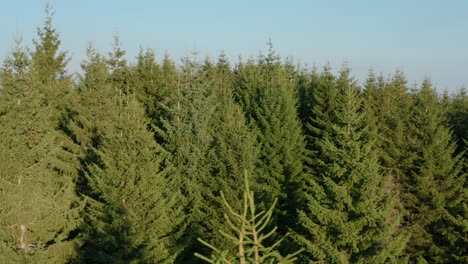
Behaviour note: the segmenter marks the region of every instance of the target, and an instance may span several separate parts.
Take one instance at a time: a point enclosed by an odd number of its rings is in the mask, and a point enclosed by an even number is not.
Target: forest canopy
[[[215,59],[189,55],[178,64],[168,55],[160,57],[151,49],[141,50],[135,59],[128,58],[119,38],[115,38],[112,53],[103,54],[90,45],[79,74],[67,72],[67,66],[70,58],[53,23],[53,14],[48,7],[44,24],[39,27],[31,48],[17,41],[0,68],[0,263],[206,263],[461,263],[468,263],[468,200],[467,175],[468,95],[465,89],[449,94],[439,94],[428,77],[416,85],[408,85],[404,71],[397,70],[389,76],[370,70],[364,84],[359,84],[345,63],[336,74],[329,66],[308,68],[279,57],[270,41],[266,51],[255,58],[231,63],[223,53]]]

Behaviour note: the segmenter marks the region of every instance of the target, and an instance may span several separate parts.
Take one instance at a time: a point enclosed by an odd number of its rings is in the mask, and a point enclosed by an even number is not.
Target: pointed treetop
[[[45,9],[46,16],[46,20],[42,28],[38,28],[37,32],[39,39],[33,41],[36,50],[32,54],[32,65],[38,77],[43,83],[48,84],[54,81],[62,79],[66,77],[66,67],[70,59],[67,56],[67,52],[58,51],[61,43],[59,38],[59,34],[53,26],[52,21],[54,13],[50,2],[48,2]]]
[[[405,74],[401,69],[397,69],[392,79],[392,83],[396,86],[400,86],[402,87],[407,85],[406,75]]]
[[[2,75],[17,75],[22,76],[26,73],[31,62],[28,50],[24,49],[22,43],[22,36],[17,35],[15,39],[15,46],[9,55],[5,58],[1,72]]]
[[[218,57],[217,66],[220,68],[227,69],[225,68],[230,68],[230,64],[228,59],[223,50]]]
[[[270,66],[278,63],[280,59],[281,58],[277,55],[276,55],[271,38],[270,37],[267,43],[268,49],[268,53],[266,57],[261,56],[261,61]]]
[[[120,40],[119,34],[115,34],[114,37],[113,50],[114,51],[109,53],[109,57],[108,61],[110,68],[111,71],[114,72],[126,67],[127,63],[126,59],[123,57],[126,55],[126,51],[122,48],[122,44]]]

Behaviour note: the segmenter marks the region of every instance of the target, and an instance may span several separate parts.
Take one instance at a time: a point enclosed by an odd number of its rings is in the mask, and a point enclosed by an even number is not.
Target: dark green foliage
[[[209,63],[205,63],[204,68],[204,74],[207,82],[210,86],[214,95],[218,100],[215,111],[212,117],[211,131],[212,137],[211,150],[208,157],[211,168],[211,174],[208,188],[212,190],[219,190],[223,192],[227,200],[236,210],[242,206],[240,202],[243,194],[243,189],[241,188],[244,176],[244,171],[248,171],[250,175],[254,170],[257,152],[254,139],[245,123],[244,115],[240,107],[234,102],[232,93],[233,85],[233,76],[228,63],[225,57],[221,55],[216,65],[213,64],[209,69]],[[211,226],[214,232],[225,229],[222,215],[223,209],[219,195],[219,191],[211,192],[211,198],[216,213],[213,219]],[[227,245],[224,240],[218,241],[220,237],[215,237],[213,241],[211,238],[205,238],[219,247],[223,247]]]
[[[307,147],[306,150],[307,154],[305,160],[306,168],[309,174],[318,163],[316,159],[319,148],[316,144],[317,143],[316,139],[329,136],[329,132],[327,128],[329,122],[333,122],[336,120],[335,113],[336,105],[338,101],[337,98],[339,91],[337,87],[335,76],[331,73],[331,69],[329,66],[325,66],[322,73],[312,72],[311,80],[309,86],[308,99],[309,97],[311,107],[310,112],[303,119],[305,123],[304,127]]]
[[[378,78],[375,84],[376,88],[372,91],[368,89],[370,97],[369,105],[378,121],[378,129],[379,139],[377,143],[382,150],[381,162],[387,174],[391,174],[399,182],[405,178],[407,168],[413,163],[414,155],[409,148],[408,144],[411,140],[411,135],[408,131],[410,121],[409,119],[412,114],[410,107],[412,102],[408,90],[404,73],[398,70],[389,81],[385,82],[382,78]]]
[[[170,155],[166,162],[174,167],[170,188],[174,192],[180,192],[183,197],[178,203],[184,208],[187,218],[182,229],[184,233],[182,244],[185,248],[185,253],[180,256],[178,262],[190,262],[197,246],[196,237],[210,237],[210,224],[217,219],[212,217],[217,213],[210,197],[213,190],[209,189],[210,182],[211,165],[208,158],[213,140],[211,130],[211,121],[216,107],[215,98],[206,85],[201,80],[199,76],[200,66],[195,60],[186,59],[178,81],[179,85],[175,88],[177,92],[170,100],[166,109],[169,116],[162,121],[163,126],[158,135],[162,139],[163,145]]]
[[[170,97],[164,111],[169,116],[163,121],[163,125],[160,135],[166,149],[171,155],[169,161],[175,168],[175,174],[173,178],[173,190],[182,192],[185,198],[186,213],[189,217],[186,222],[184,239],[188,243],[186,253],[179,258],[178,262],[189,262],[194,261],[193,252],[201,246],[196,239],[200,237],[221,247],[225,246],[224,242],[216,238],[215,234],[219,229],[223,229],[223,210],[221,201],[219,197],[219,190],[224,191],[228,200],[235,204],[242,195],[242,191],[238,183],[242,181],[244,169],[252,172],[255,160],[255,151],[253,139],[244,123],[243,114],[239,106],[234,103],[232,97],[232,74],[226,59],[222,56],[216,65],[208,61],[203,66],[194,59],[186,59],[178,80],[177,93]]]
[[[95,263],[118,263],[139,262],[152,263],[173,262],[177,252],[174,246],[177,224],[184,220],[176,205],[176,195],[168,192],[167,181],[169,169],[162,169],[163,152],[153,139],[153,134],[148,130],[143,108],[131,96],[114,96],[115,111],[108,117],[112,125],[108,128],[102,139],[102,144],[97,151],[97,161],[89,170],[87,174],[88,183],[92,192],[88,199],[86,214],[89,226],[85,238],[86,244],[86,261],[91,261]]]
[[[31,70],[29,70],[29,58],[24,50],[18,47],[6,61],[1,74],[2,86],[0,100],[1,109],[0,126],[1,138],[0,191],[1,211],[0,254],[3,262],[52,263],[65,263],[75,256],[79,242],[74,236],[74,232],[81,222],[79,214],[80,203],[75,193],[74,182],[77,176],[77,161],[69,151],[74,147],[59,128],[60,112],[56,109],[57,104],[50,95],[50,91],[57,91],[70,88],[55,81],[42,82],[40,77],[47,63],[55,64],[55,60],[49,46],[36,44],[37,51],[44,54],[33,53]],[[48,43],[46,39],[49,35],[41,35],[40,43]],[[47,19],[46,27],[50,26],[50,18]],[[62,73],[64,69],[54,69]]]
[[[211,173],[213,178],[216,179],[216,187],[223,191],[228,200],[232,203],[239,200],[243,194],[243,189],[238,187],[244,177],[244,171],[253,172],[257,151],[255,146],[254,139],[245,123],[245,119],[241,108],[233,101],[233,76],[228,63],[224,55],[221,55],[216,65],[209,71],[205,65],[204,72],[207,83],[211,86],[212,93],[219,99],[212,119],[211,132],[213,137],[212,150],[209,157],[211,165]]]
[[[314,67],[311,71],[297,67],[289,58],[283,62],[270,48],[268,55],[238,63],[233,70],[223,53],[217,61],[184,59],[179,67],[166,55],[159,62],[153,50],[140,51],[135,62],[127,61],[118,37],[114,39],[113,51],[105,57],[89,46],[87,59],[82,62],[82,75],[75,80],[66,71],[69,58],[66,51],[62,51],[60,37],[52,22],[53,10],[47,5],[45,23],[39,30],[31,51],[22,47],[18,38],[16,47],[6,58],[0,72],[0,263],[197,263],[201,261],[192,254],[197,251],[209,262],[223,262],[223,256],[237,262],[239,226],[249,226],[251,231],[279,229],[260,238],[269,261],[286,261],[279,256],[305,249],[298,259],[303,262],[350,263],[468,263],[467,188],[468,103],[465,89],[451,96],[439,96],[426,79],[420,89],[408,89],[404,72],[398,71],[388,79],[370,72],[361,92],[346,66],[337,77],[328,65],[320,72]],[[253,204],[253,194],[243,189],[244,171],[253,176],[245,180],[255,192],[257,204]],[[246,257],[251,261],[252,241],[244,239]],[[224,216],[230,214],[227,226]],[[256,214],[256,208],[265,213]]]
[[[298,85],[297,83],[298,88],[299,104],[298,111],[300,119],[304,129],[305,129],[310,120],[312,114],[311,112],[313,108],[314,104],[313,94],[319,84],[320,77],[316,67],[314,67],[311,73],[304,71],[300,72],[298,76]]]
[[[458,93],[454,95],[449,99],[449,103],[447,107],[447,112],[448,120],[453,130],[454,135],[457,141],[457,153],[464,152],[464,156],[465,160],[468,159],[468,151],[466,151],[468,148],[468,96],[466,88],[462,88]]]
[[[40,40],[34,40],[35,51],[32,54],[31,66],[33,69],[34,75],[39,81],[47,86],[49,86],[57,81],[61,81],[68,78],[65,70],[69,60],[67,57],[67,53],[59,50],[61,42],[59,38],[59,34],[53,26],[52,23],[53,10],[49,3],[46,5],[46,20],[44,25],[42,28],[38,28],[37,33]]]
[[[131,70],[132,89],[134,89],[138,99],[145,107],[147,116],[151,119],[152,123],[157,126],[161,127],[161,120],[168,117],[168,113],[165,112],[170,99],[175,96],[178,77],[177,68],[168,56],[164,56],[162,63],[158,65],[154,52],[151,50],[146,50],[144,53],[141,49],[136,64]]]
[[[467,213],[466,202],[468,198],[466,186],[466,173],[463,173],[463,161],[461,155],[455,155],[456,144],[452,140],[451,132],[447,127],[446,119],[437,95],[431,86],[431,82],[426,79],[422,84],[421,89],[415,94],[412,108],[411,125],[410,129],[413,139],[409,144],[413,153],[416,157],[406,173],[406,177],[402,184],[402,196],[405,208],[408,212],[405,223],[412,230],[412,237],[407,249],[411,259],[423,263],[466,263],[468,254],[467,231]]]
[[[99,147],[102,137],[112,124],[107,117],[110,116],[115,108],[115,104],[111,99],[122,92],[113,88],[109,80],[109,74],[105,59],[91,46],[87,49],[87,59],[81,65],[84,74],[80,78],[80,80],[69,101],[68,112],[69,119],[66,128],[70,136],[80,147],[80,151],[79,155],[84,169],[88,163],[96,162],[93,152]]]
[[[398,234],[399,217],[394,196],[396,192],[391,176],[383,175],[379,165],[374,143],[369,134],[376,127],[366,120],[362,100],[353,80],[349,76],[349,68],[344,68],[332,89],[317,90],[314,97],[317,103],[312,113],[314,117],[310,126],[312,132],[320,133],[318,137],[314,137],[312,146],[316,147],[311,154],[315,164],[307,178],[306,196],[307,206],[300,214],[300,222],[302,229],[296,236],[296,240],[306,248],[306,259],[336,263],[377,263],[396,262],[405,246],[405,236]],[[334,108],[327,111],[325,101],[333,96],[336,100]]]
[[[302,201],[301,192],[303,181],[303,168],[302,168],[304,145],[302,130],[297,111],[297,97],[295,93],[295,80],[291,79],[290,72],[285,69],[271,49],[267,57],[260,57],[258,62],[249,61],[246,65],[238,65],[235,90],[237,99],[243,109],[254,134],[260,149],[256,167],[257,182],[260,187],[258,193],[261,197],[261,203],[271,204],[275,197],[278,197],[278,205],[276,209],[276,216],[272,223],[279,226],[279,233],[284,234],[295,225],[296,209],[300,207]]]
[[[126,93],[134,93],[134,88],[129,86],[130,80],[131,82],[130,75],[130,71],[126,57],[125,59],[126,52],[123,48],[118,35],[115,35],[114,38],[113,51],[108,54],[107,62],[110,73],[110,81],[114,88],[122,91]]]

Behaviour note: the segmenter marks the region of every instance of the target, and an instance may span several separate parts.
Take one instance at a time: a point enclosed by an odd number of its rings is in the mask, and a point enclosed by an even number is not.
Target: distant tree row
[[[309,263],[468,263],[467,153],[468,139],[468,95],[464,89],[453,95],[439,95],[428,78],[417,87],[408,85],[403,72],[397,71],[388,79],[371,71],[361,87],[345,64],[337,75],[329,67],[306,69],[276,55],[270,42],[267,54],[231,65],[223,53],[216,61],[208,58],[201,62],[195,54],[177,64],[167,55],[158,61],[153,50],[141,50],[135,62],[131,63],[116,36],[112,53],[103,55],[89,45],[80,76],[66,72],[69,56],[60,47],[60,37],[52,23],[52,12],[48,7],[46,21],[39,30],[31,52],[18,41],[0,68],[0,263],[202,263],[259,263],[263,261]]]

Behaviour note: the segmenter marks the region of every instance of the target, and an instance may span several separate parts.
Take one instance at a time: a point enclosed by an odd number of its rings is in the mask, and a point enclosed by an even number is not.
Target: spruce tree
[[[369,98],[368,102],[377,120],[379,139],[377,143],[382,150],[381,154],[381,163],[387,174],[392,175],[397,182],[401,182],[406,176],[406,171],[412,163],[415,157],[413,152],[409,148],[409,143],[411,140],[411,134],[407,132],[410,125],[411,109],[411,97],[408,90],[406,78],[402,71],[398,70],[390,80],[386,81],[381,77],[378,77],[375,84],[376,87],[373,93],[368,88]]]
[[[370,136],[375,125],[367,122],[362,99],[354,81],[350,77],[350,70],[344,67],[334,86],[336,90],[330,89],[316,90],[313,118],[310,124],[311,131],[319,134],[308,140],[313,140],[314,151],[309,153],[316,164],[311,170],[311,175],[308,175],[306,187],[306,208],[300,212],[299,221],[302,228],[294,237],[305,249],[304,259],[334,263],[375,263],[397,262],[405,244],[405,236],[398,233],[399,216],[396,206],[394,184],[391,177],[382,174],[378,161],[378,153],[375,148],[374,141]],[[334,108],[327,113],[328,104],[326,100],[335,97]]]
[[[300,191],[303,183],[303,155],[305,145],[300,121],[298,117],[297,108],[296,82],[291,80],[289,72],[285,70],[279,59],[274,53],[270,44],[270,50],[268,56],[261,56],[258,62],[250,61],[244,65],[240,65],[237,70],[236,97],[244,112],[259,145],[259,157],[256,164],[256,181],[259,186],[260,203],[271,204],[274,198],[278,197],[278,204],[273,221],[273,225],[278,225],[279,234],[284,235],[289,229],[294,227],[295,223],[296,209],[300,208],[302,200]]]
[[[145,51],[141,50],[138,56],[136,65],[132,67],[130,72],[131,76],[132,86],[136,94],[139,101],[142,102],[145,107],[147,116],[151,119],[153,125],[161,127],[161,120],[167,118],[168,114],[165,111],[170,99],[173,98],[176,91],[177,79],[177,69],[173,62],[166,53],[160,65],[157,63],[154,51],[149,49]]]
[[[72,82],[71,76],[66,72],[66,68],[70,59],[65,51],[60,50],[61,41],[59,33],[53,26],[53,18],[54,12],[50,3],[47,3],[45,12],[46,18],[44,25],[37,29],[38,39],[33,39],[34,49],[31,54],[31,73],[36,82],[41,83],[45,100],[51,103],[54,108],[61,113],[56,116],[61,123],[64,117],[62,115],[66,108]]]
[[[406,172],[406,176],[402,182],[402,195],[407,214],[405,218],[405,224],[410,228],[412,235],[407,250],[411,260],[418,263],[466,263],[468,259],[466,238],[467,234],[467,216],[466,200],[468,199],[466,187],[466,175],[463,171],[463,162],[461,154],[455,155],[456,145],[452,140],[452,135],[447,125],[446,119],[438,97],[429,80],[425,79],[420,90],[415,94],[412,109],[410,132],[413,140],[409,142],[410,148],[416,158]]]
[[[84,74],[79,77],[79,81],[75,88],[70,95],[66,113],[67,118],[63,124],[64,130],[68,136],[78,147],[75,153],[79,160],[80,164],[80,168],[76,186],[76,191],[82,197],[92,195],[86,177],[89,165],[97,162],[97,156],[96,151],[102,143],[103,137],[112,125],[112,121],[108,118],[115,110],[113,97],[120,93],[114,89],[111,83],[105,58],[101,55],[90,45],[87,50],[87,59],[80,63]],[[84,223],[82,230],[86,225]]]
[[[327,128],[327,122],[334,122],[336,119],[335,115],[338,99],[337,99],[339,92],[336,81],[336,77],[332,74],[330,66],[326,65],[321,73],[312,72],[309,95],[311,109],[309,110],[307,115],[303,117],[303,122],[307,122],[304,126],[306,145],[305,169],[308,174],[310,174],[318,164],[317,157],[318,157],[317,152],[319,151],[320,147],[316,145],[317,141],[315,140],[318,138],[329,136],[329,132]]]
[[[68,115],[70,117],[66,125],[66,130],[71,138],[80,146],[79,156],[82,164],[82,171],[86,170],[87,163],[95,163],[94,150],[98,148],[102,137],[111,125],[110,121],[107,117],[111,115],[113,110],[113,104],[112,97],[121,93],[114,89],[110,81],[110,76],[105,58],[101,55],[90,45],[87,50],[87,59],[80,64],[83,71],[83,75],[79,77],[79,81],[70,98],[69,112]]]
[[[306,127],[310,120],[311,116],[311,111],[313,108],[313,94],[319,83],[320,76],[316,67],[314,66],[309,74],[306,70],[299,73],[298,87],[299,105],[298,109],[299,115],[304,131],[306,130]]]
[[[461,88],[456,94],[452,95],[449,99],[449,103],[446,107],[447,114],[449,122],[453,130],[454,135],[457,141],[457,153],[464,152],[464,157],[466,161],[468,158],[468,151],[466,151],[468,148],[468,136],[466,132],[468,129],[468,94],[466,88]]]
[[[135,90],[135,93],[138,99],[145,107],[147,116],[154,120],[158,118],[158,105],[161,101],[161,97],[162,92],[158,81],[162,78],[160,66],[156,61],[155,52],[149,49],[144,52],[141,48],[137,58],[137,64],[131,69],[132,82],[132,86]]]
[[[111,82],[116,90],[120,90],[126,93],[134,93],[133,87],[130,87],[130,82],[131,80],[130,75],[130,71],[127,60],[125,57],[126,51],[122,48],[122,44],[118,35],[115,35],[114,38],[113,51],[108,54],[107,63],[110,74],[110,78]],[[128,89],[132,88],[132,90]]]
[[[175,244],[177,237],[177,225],[184,220],[176,205],[176,195],[168,191],[167,180],[170,169],[161,167],[164,157],[164,152],[159,145],[155,143],[152,132],[148,131],[144,110],[132,96],[122,96],[118,95],[113,97],[115,106],[114,110],[109,118],[112,124],[103,136],[101,146],[96,150],[97,156],[97,162],[92,165],[87,174],[88,184],[91,190],[86,211],[87,220],[89,225],[85,239],[87,244],[85,260],[100,263],[126,263],[134,261],[148,263],[172,263],[177,255]]]
[[[193,256],[194,251],[205,252],[206,248],[197,241],[198,236],[222,248],[230,245],[219,239],[215,234],[221,229],[225,229],[223,217],[223,205],[219,196],[221,191],[225,192],[227,198],[237,209],[239,200],[242,196],[242,189],[239,185],[243,178],[244,170],[253,171],[255,159],[255,150],[253,138],[248,130],[240,107],[232,99],[232,73],[225,58],[222,55],[216,65],[207,59],[203,65],[193,59],[185,59],[181,70],[176,88],[165,104],[164,113],[159,138],[164,141],[164,146],[171,155],[168,160],[175,167],[175,171],[172,183],[175,191],[181,191],[185,198],[184,202],[188,218],[184,227],[185,233],[181,242],[186,245],[186,250],[177,261],[182,263],[198,261]]]
[[[59,36],[59,34],[52,24],[54,12],[49,2],[46,7],[46,20],[42,28],[38,28],[37,32],[39,39],[33,41],[35,49],[32,55],[31,65],[34,70],[35,75],[39,80],[40,82],[49,86],[59,80],[63,80],[68,78],[66,71],[66,65],[68,64],[69,60],[65,51],[61,51],[59,50],[61,42]]]
[[[178,84],[175,88],[176,92],[173,97],[169,98],[165,110],[167,116],[161,121],[162,125],[157,136],[161,139],[163,147],[170,153],[166,163],[173,165],[174,169],[171,179],[171,191],[182,193],[182,199],[178,202],[183,208],[187,218],[182,227],[184,234],[179,242],[184,251],[178,258],[177,263],[190,263],[196,260],[192,254],[201,247],[196,240],[198,237],[209,238],[213,232],[211,228],[211,221],[216,213],[211,196],[214,189],[210,189],[211,175],[211,165],[208,158],[213,140],[211,128],[211,122],[216,107],[215,98],[213,94],[201,77],[201,65],[194,59],[186,58],[178,77]]]
[[[233,206],[228,203],[222,191],[221,194],[222,198],[228,213],[224,214],[226,223],[230,230],[225,232],[220,232],[224,239],[234,245],[231,250],[222,249],[202,239],[198,240],[213,251],[210,257],[195,253],[195,256],[209,263],[231,263],[238,262],[242,264],[249,263],[253,263],[258,264],[267,262],[270,263],[292,263],[298,258],[295,256],[301,252],[297,251],[285,257],[281,256],[277,249],[283,239],[278,240],[271,246],[265,246],[265,241],[274,235],[277,228],[275,226],[272,230],[265,232],[269,222],[271,221],[274,207],[276,203],[276,200],[267,211],[257,211],[255,202],[254,193],[250,190],[248,177],[246,173],[245,178],[245,188],[241,208],[238,212]]]
[[[31,65],[25,51],[19,48],[14,51],[11,58],[5,62],[2,72],[2,81],[1,98],[2,114],[0,119],[2,155],[2,165],[0,194],[2,203],[1,210],[1,254],[10,262],[49,263],[61,263],[68,262],[76,256],[76,249],[80,243],[76,238],[75,231],[80,223],[80,202],[76,196],[74,182],[77,176],[77,162],[70,150],[73,149],[73,145],[59,128],[61,116],[57,106],[63,103],[55,96],[68,89],[60,80],[60,76],[65,70],[61,58],[54,55],[57,48],[58,38],[51,26],[51,16],[47,17],[44,31],[39,30],[39,39],[36,43],[36,51],[32,53]],[[49,74],[50,78],[43,78],[45,74]]]
[[[244,115],[240,106],[235,103],[233,97],[233,75],[228,62],[224,54],[221,54],[216,64],[211,63],[208,59],[203,66],[204,81],[208,83],[213,94],[218,98],[215,111],[212,117],[210,128],[213,140],[211,149],[208,156],[208,163],[211,164],[209,185],[204,187],[214,190],[219,190],[210,193],[211,206],[214,214],[211,216],[210,225],[213,232],[226,229],[223,216],[224,207],[219,196],[222,191],[226,199],[236,210],[241,208],[241,202],[243,194],[243,190],[240,183],[244,182],[244,172],[247,171],[249,175],[253,173],[254,169],[257,152],[254,139],[245,123]],[[228,242],[227,246],[224,240],[215,235],[214,241],[211,237],[203,238],[220,248],[231,246]],[[253,181],[250,178],[246,180]]]

